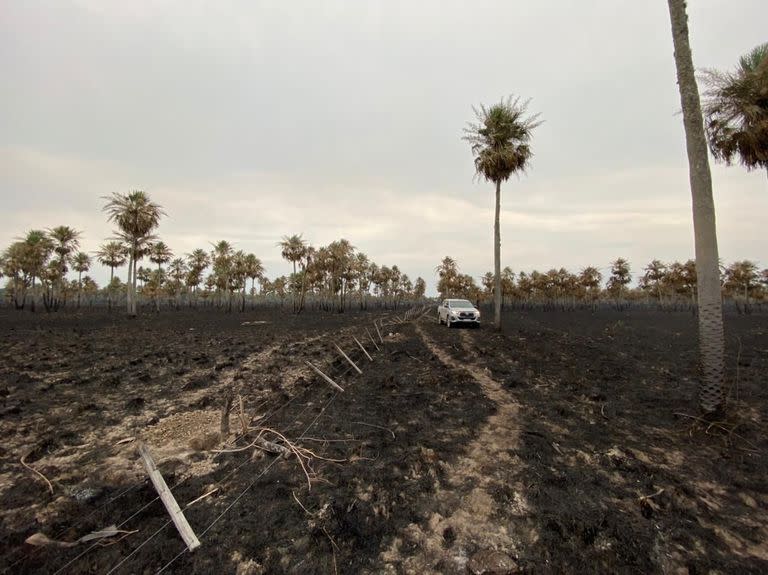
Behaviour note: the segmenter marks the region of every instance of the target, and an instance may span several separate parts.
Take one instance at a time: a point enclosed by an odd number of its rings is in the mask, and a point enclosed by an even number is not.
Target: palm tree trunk
[[[114,274],[114,266],[110,266],[110,282],[109,287],[107,291],[108,299],[108,308],[111,312],[112,304],[112,290],[111,292],[113,282]]]
[[[698,294],[699,320],[699,348],[701,375],[699,390],[699,406],[705,414],[714,415],[725,410],[724,367],[724,335],[719,273],[715,210],[713,201],[711,176],[699,96],[689,42],[685,0],[668,0],[674,47],[674,54],[685,129],[692,202]]]
[[[133,252],[132,252],[129,258],[128,267],[128,272],[126,282],[126,297],[127,313],[130,317],[132,310],[133,291],[132,288],[133,262],[134,261]]]
[[[500,185],[501,181],[496,181],[495,209],[494,232],[494,324],[497,330],[501,330],[501,270],[500,253],[501,249],[500,226],[500,198],[501,192]]]
[[[77,308],[80,309],[81,303],[82,281],[82,272],[78,272],[78,291],[77,304]]]

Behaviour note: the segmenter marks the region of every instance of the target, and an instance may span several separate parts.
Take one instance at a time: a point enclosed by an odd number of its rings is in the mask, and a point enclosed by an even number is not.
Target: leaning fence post
[[[347,361],[359,374],[363,373],[360,369],[349,357],[338,345],[334,343],[334,345],[336,348],[340,353]]]
[[[192,551],[200,546],[200,542],[187,521],[176,500],[173,496],[150,454],[145,444],[141,443],[139,446],[139,451],[145,468],[156,490],[178,531],[190,551]]]
[[[373,363],[373,359],[369,354],[362,344],[357,338],[353,336],[354,341],[355,341],[366,356]]]
[[[310,362],[305,360],[305,363],[314,371],[326,381],[333,387],[339,391],[344,392],[344,389]]]
[[[377,351],[381,350],[380,349],[378,345],[372,335],[369,331],[368,328],[365,328],[365,330],[370,339]]]
[[[380,340],[382,344],[384,343],[378,326],[375,321],[374,323],[374,327],[375,327]]]

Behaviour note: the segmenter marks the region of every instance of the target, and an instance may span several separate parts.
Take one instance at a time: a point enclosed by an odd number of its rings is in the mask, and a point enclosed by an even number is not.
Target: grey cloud
[[[3,197],[0,236],[3,245],[30,228],[66,223],[84,229],[89,250],[111,233],[100,211],[102,195],[143,187],[169,211],[160,232],[179,254],[224,237],[265,259],[270,275],[287,271],[274,245],[283,234],[302,232],[316,244],[342,236],[383,264],[399,263],[407,273],[434,281],[433,267],[444,254],[456,257],[464,270],[477,276],[491,268],[492,188],[474,180],[470,153],[460,138],[473,106],[513,92],[532,98],[531,109],[545,120],[534,136],[535,159],[529,174],[504,185],[503,260],[516,269],[602,265],[621,254],[639,267],[652,258],[689,258],[693,251],[685,151],[665,3],[604,0],[589,2],[353,2],[341,1],[197,3],[182,1],[115,3],[84,0],[75,3],[7,3],[0,25],[0,60],[7,88],[0,92],[0,181]],[[760,0],[744,0],[738,7],[712,0],[690,4],[694,58],[698,66],[728,67],[764,37],[768,6]],[[722,257],[764,259],[768,246],[762,230],[768,199],[764,176],[718,167],[714,168]]]

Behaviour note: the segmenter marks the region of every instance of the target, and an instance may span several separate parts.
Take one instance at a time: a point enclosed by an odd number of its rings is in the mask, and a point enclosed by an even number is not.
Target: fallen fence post
[[[373,363],[373,359],[369,354],[362,344],[357,338],[353,336],[354,341],[356,342],[368,359]]]
[[[344,389],[335,382],[310,362],[305,360],[305,363],[314,371],[325,380],[333,387],[339,391],[344,392]]]
[[[359,374],[363,373],[360,369],[349,357],[338,345],[334,343],[334,345],[336,348],[340,353],[350,364]]]
[[[382,344],[384,343],[378,326],[374,321],[374,327],[375,327],[380,340]]]
[[[150,454],[145,444],[141,443],[139,446],[139,451],[145,468],[158,494],[183,540],[186,544],[189,551],[192,551],[201,545],[198,539],[187,521],[176,500],[173,496]]]
[[[381,349],[379,347],[372,335],[369,331],[368,328],[365,328],[365,330],[371,341],[377,350],[377,351]]]

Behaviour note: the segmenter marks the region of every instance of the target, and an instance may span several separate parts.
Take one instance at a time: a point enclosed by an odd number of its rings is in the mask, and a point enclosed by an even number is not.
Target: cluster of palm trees
[[[299,313],[309,304],[315,308],[342,312],[357,298],[361,309],[366,309],[371,298],[378,306],[397,307],[403,300],[424,299],[426,284],[421,277],[414,282],[396,266],[378,266],[343,238],[316,249],[299,235],[287,236],[278,244],[283,258],[292,263],[293,273],[270,280],[260,259],[254,254],[236,250],[230,242],[222,240],[213,245],[211,250],[197,249],[184,257],[174,257],[173,251],[155,234],[164,210],[142,190],[108,196],[104,209],[110,222],[116,225],[114,238],[104,243],[94,255],[97,262],[110,268],[110,281],[101,292],[110,307],[124,297],[129,317],[137,315],[139,299],[155,307],[216,306],[232,311],[235,305],[243,312],[247,301],[279,301],[281,306],[290,295],[294,312]],[[80,306],[84,295],[90,305],[99,293],[98,285],[84,273],[90,270],[92,257],[79,249],[81,233],[68,226],[60,226],[47,231],[33,230],[5,250],[0,261],[0,274],[8,277],[5,294],[20,310],[28,304],[33,312],[41,299],[48,311],[56,311],[70,298]],[[128,272],[125,284],[114,273],[127,264]],[[77,280],[67,280],[68,271],[77,272]],[[138,264],[145,259],[152,265],[145,267]]]
[[[282,257],[293,264],[293,274],[287,279],[294,311],[299,314],[310,299],[315,307],[343,312],[356,298],[360,309],[367,309],[370,297],[374,297],[377,305],[395,308],[404,300],[420,300],[425,297],[426,282],[420,277],[413,281],[396,266],[381,266],[371,261],[365,253],[357,252],[347,239],[342,239],[332,242],[326,246],[313,247],[300,235],[284,236],[279,245]]]
[[[564,309],[596,305],[600,302],[609,302],[621,309],[632,302],[653,303],[665,308],[691,308],[696,302],[697,280],[695,261],[664,263],[657,258],[648,263],[637,278],[637,286],[630,288],[633,278],[629,262],[623,258],[618,258],[610,264],[610,272],[605,282],[603,275],[597,267],[589,266],[574,274],[564,268],[516,273],[509,267],[501,269],[501,305],[529,306]],[[732,300],[739,312],[749,311],[749,302],[762,302],[768,300],[768,269],[760,270],[755,262],[743,260],[719,268],[722,297]],[[479,286],[470,275],[460,273],[454,258],[445,257],[436,269],[438,276],[438,288],[441,298],[458,297],[478,301],[494,301],[496,286],[494,273],[489,271],[480,278]]]
[[[81,233],[68,226],[58,226],[47,230],[31,230],[4,250],[0,256],[0,275],[8,278],[6,289],[9,297],[17,309],[23,309],[28,306],[33,311],[42,303],[47,311],[56,311],[69,300],[75,299],[79,308],[83,294],[92,299],[99,287],[89,276],[83,276],[91,267],[91,257],[84,252],[79,251]],[[77,280],[68,280],[67,275],[70,269],[78,274]]]

